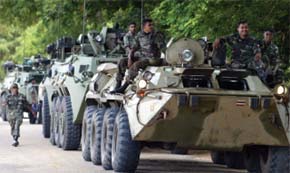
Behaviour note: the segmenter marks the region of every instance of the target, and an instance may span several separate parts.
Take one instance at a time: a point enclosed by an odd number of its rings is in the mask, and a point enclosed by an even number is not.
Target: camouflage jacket
[[[129,31],[129,32],[126,33],[123,39],[124,45],[125,50],[126,48],[126,53],[129,54],[129,51],[133,48],[134,48],[136,44],[135,35],[136,34],[131,34],[133,33]]]
[[[23,114],[24,109],[28,107],[28,103],[25,96],[23,94],[19,93],[16,95],[8,94],[10,95],[8,95],[6,100],[8,109],[8,114],[12,116],[22,116]],[[14,115],[11,115],[12,114]]]
[[[230,35],[223,38],[221,39],[225,40],[231,48],[232,50],[232,61],[236,63],[243,64],[247,65],[253,62],[256,54],[261,52],[260,48],[259,47],[258,41],[252,37],[248,37],[244,39],[240,38],[239,34],[232,34],[234,35]]]
[[[166,46],[164,39],[164,35],[159,32],[156,32],[154,31],[150,33],[146,33],[142,31],[141,31],[137,34],[136,39],[136,44],[135,51],[136,49],[139,54],[139,57],[142,58],[156,58],[156,59],[160,58],[161,52]]]
[[[268,44],[263,41],[261,41],[260,44],[262,55],[262,59],[265,64],[269,67],[273,68],[277,66],[276,65],[280,62],[279,57],[278,47],[274,44],[272,43]]]

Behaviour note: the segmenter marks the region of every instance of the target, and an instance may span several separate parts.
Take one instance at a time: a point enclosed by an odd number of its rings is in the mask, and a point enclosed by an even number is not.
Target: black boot
[[[14,142],[13,142],[12,146],[17,147],[19,145],[18,138],[17,136],[12,137],[14,138]]]
[[[122,81],[117,80],[117,82],[114,90],[115,90],[121,87]]]
[[[125,82],[123,85],[110,92],[112,94],[118,93],[123,94],[126,89],[130,84],[129,82]]]

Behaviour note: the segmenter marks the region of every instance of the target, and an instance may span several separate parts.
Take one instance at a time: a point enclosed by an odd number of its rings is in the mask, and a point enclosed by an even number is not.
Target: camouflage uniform
[[[266,65],[265,70],[265,75],[264,80],[267,84],[269,87],[273,88],[276,84],[281,83],[282,83],[284,74],[282,70],[280,69],[279,68],[279,63],[280,63],[278,47],[273,43],[267,44],[266,42],[262,41],[261,40],[260,44],[262,55],[262,60],[265,64]]]
[[[162,49],[165,48],[165,44],[163,36],[161,33],[157,32],[146,33],[142,31],[140,31],[137,35],[135,39],[136,43],[133,49],[136,50],[134,53],[132,61],[134,62],[130,68],[129,67],[128,79],[126,80],[133,80],[138,74],[139,69],[145,69],[147,66],[152,65],[160,65],[162,61],[160,58]],[[127,61],[120,61],[119,66],[119,71],[117,76],[117,80],[123,80],[127,67],[128,59],[126,59]]]
[[[20,135],[20,125],[22,124],[23,114],[24,109],[28,106],[28,103],[24,95],[20,93],[19,93],[16,95],[9,94],[7,97],[8,116],[8,121],[11,127],[11,135],[14,137],[19,137]]]
[[[127,32],[123,39],[124,45],[124,47],[126,51],[126,55],[129,55],[130,51],[136,46],[136,42],[135,35],[133,35],[130,31],[128,32]],[[125,74],[125,70],[126,71],[128,64],[128,58],[126,57],[127,58],[123,58],[119,61],[118,65],[118,69],[119,73],[117,75],[117,82],[118,80],[120,84],[123,79]]]
[[[124,45],[125,50],[126,48],[126,54],[128,55],[131,49],[133,49],[135,46],[136,45],[135,34],[133,34],[133,33],[129,31],[129,32],[126,33],[123,39]]]
[[[248,68],[254,61],[255,56],[256,54],[261,52],[260,48],[259,47],[258,41],[256,40],[252,37],[248,37],[244,39],[240,38],[239,34],[232,34],[234,35],[227,36],[221,39],[228,43],[232,50],[232,64],[235,64],[241,67]]]
[[[278,47],[276,45],[271,42],[272,43],[268,44],[263,41],[260,44],[262,54],[262,58],[263,62],[268,66],[266,67],[271,67],[272,69],[276,67],[280,61],[279,62],[279,58]]]

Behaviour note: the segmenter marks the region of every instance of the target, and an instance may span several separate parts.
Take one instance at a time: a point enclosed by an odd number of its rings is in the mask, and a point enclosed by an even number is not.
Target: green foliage
[[[100,30],[102,26],[107,25],[113,26],[115,23],[119,23],[120,27],[126,29],[129,22],[134,21],[140,26],[141,12],[141,0],[86,0],[86,10],[84,11],[84,0],[0,0],[0,64],[2,60],[12,59],[17,62],[22,61],[23,57],[40,53],[44,54],[46,45],[54,41],[61,36],[70,36],[77,37],[83,30],[83,16],[85,19],[85,30]],[[266,28],[272,28],[276,31],[275,38],[275,43],[279,45],[281,57],[283,61],[284,69],[288,69],[287,73],[290,79],[289,58],[290,48],[289,37],[290,39],[289,8],[290,4],[289,0],[281,0],[277,1],[271,0],[197,0],[143,0],[144,4],[143,13],[143,17],[150,17],[154,19],[156,27],[167,35],[167,37],[186,37],[199,38],[206,35],[212,42],[215,38],[235,32],[236,25],[239,20],[245,19],[249,22],[251,35],[262,38],[262,31]]]

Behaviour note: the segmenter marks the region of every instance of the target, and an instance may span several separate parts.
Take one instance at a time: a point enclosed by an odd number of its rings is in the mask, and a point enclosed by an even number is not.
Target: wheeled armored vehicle
[[[104,63],[98,66],[97,72],[91,80],[89,86],[89,90],[85,97],[87,105],[83,121],[83,154],[87,155],[96,164],[100,164],[106,169],[113,169],[117,172],[134,172],[137,168],[142,147],[158,147],[171,150],[176,147],[190,149],[211,150],[214,163],[226,164],[230,168],[246,168],[249,172],[274,173],[290,173],[290,129],[289,106],[289,90],[285,85],[279,84],[274,89],[270,89],[264,84],[254,70],[226,68],[217,65],[214,67],[204,64],[204,52],[199,43],[186,37],[173,42],[167,47],[164,65],[160,66],[149,66],[139,74],[123,94],[109,94],[116,82],[115,78],[117,70],[117,65],[110,63]]]
[[[42,103],[43,127],[43,133],[44,137],[49,137],[52,144],[61,147],[65,150],[74,150],[79,148],[81,135],[81,124],[83,119],[85,104],[85,95],[88,90],[89,83],[99,64],[105,62],[117,62],[123,55],[122,48],[118,45],[117,40],[118,38],[116,32],[110,28],[104,27],[100,33],[96,31],[92,31],[87,34],[81,34],[76,42],[73,38],[64,38],[60,39],[53,45],[48,47],[51,54],[55,58],[47,77],[42,83],[39,92],[40,99]]]

